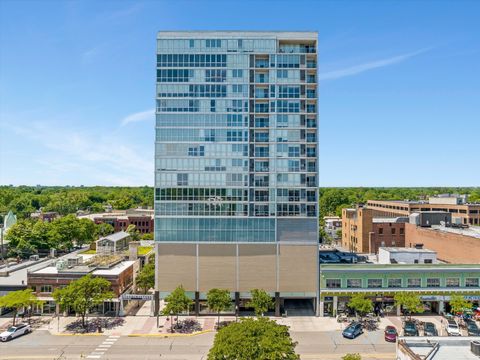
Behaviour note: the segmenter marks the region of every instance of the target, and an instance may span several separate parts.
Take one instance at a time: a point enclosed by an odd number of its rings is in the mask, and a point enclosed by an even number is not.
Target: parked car
[[[404,331],[404,336],[419,336],[419,332],[417,327],[414,321],[406,321],[404,324],[403,333]]]
[[[480,336],[480,330],[475,321],[471,319],[467,319],[466,318],[465,323],[467,330],[468,336]]]
[[[461,336],[461,333],[460,328],[457,322],[453,319],[447,319],[446,322],[445,329],[448,335],[451,336]]]
[[[424,336],[438,336],[438,332],[434,324],[430,322],[425,322],[424,327]]]
[[[385,341],[392,342],[396,342],[398,334],[398,333],[395,327],[393,326],[388,326],[385,328],[384,335]]]
[[[3,342],[8,341],[19,336],[27,334],[31,332],[32,330],[30,325],[28,324],[18,324],[20,325],[12,326],[5,331],[0,334],[0,340]]]
[[[352,322],[342,333],[343,337],[353,339],[357,337],[359,335],[363,333],[363,331],[361,323],[357,322]]]

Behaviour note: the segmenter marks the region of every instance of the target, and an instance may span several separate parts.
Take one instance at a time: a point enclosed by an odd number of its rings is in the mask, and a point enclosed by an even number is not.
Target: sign
[[[480,296],[478,295],[465,295],[464,298],[469,301],[478,301],[480,300]]]
[[[420,299],[423,301],[440,301],[444,300],[444,297],[442,296],[420,296]]]
[[[121,296],[122,300],[153,300],[153,295],[149,294],[124,294]]]

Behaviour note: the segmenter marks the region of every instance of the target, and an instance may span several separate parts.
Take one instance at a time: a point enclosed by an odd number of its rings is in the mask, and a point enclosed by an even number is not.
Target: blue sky
[[[157,30],[315,30],[319,32],[320,99],[320,185],[326,186],[480,186],[480,1],[278,1],[156,1],[140,2],[118,1],[16,1],[0,0],[0,184],[91,185],[153,185],[153,171],[155,52],[155,39]]]

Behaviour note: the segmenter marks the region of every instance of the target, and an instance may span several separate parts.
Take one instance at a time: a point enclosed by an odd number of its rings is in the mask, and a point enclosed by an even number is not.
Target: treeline
[[[428,199],[429,196],[447,193],[469,194],[469,202],[480,202],[480,187],[427,187],[419,188],[413,187],[405,188],[401,187],[395,188],[363,187],[350,187],[346,188],[320,188],[319,204],[320,214],[320,222],[323,223],[323,217],[331,215],[341,216],[341,212],[343,208],[350,207],[359,203],[365,203],[369,200],[417,200]]]
[[[140,206],[153,206],[153,188],[149,187],[73,187],[39,186],[0,186],[0,220],[3,220],[3,216],[11,209],[18,219],[24,219],[29,218],[30,214],[41,208],[44,211],[52,211],[57,212],[61,215],[65,215],[74,213],[79,210],[95,212],[104,212],[104,205],[110,205],[115,209],[123,210]]]
[[[24,219],[20,220],[8,230],[4,238],[8,243],[8,256],[17,256],[25,258],[33,254],[47,254],[51,249],[55,249],[59,251],[69,251],[75,246],[81,246],[97,240],[99,236],[104,236],[113,233],[114,229],[110,224],[96,224],[92,221],[88,219],[78,219],[73,213],[54,220],[50,222],[38,220]]]

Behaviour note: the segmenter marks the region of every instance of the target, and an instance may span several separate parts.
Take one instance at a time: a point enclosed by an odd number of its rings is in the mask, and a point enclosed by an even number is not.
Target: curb
[[[209,333],[214,331],[212,330],[206,330],[202,331],[196,332],[189,334],[172,333],[174,334],[167,333],[149,334],[130,334],[126,336],[130,337],[160,337],[164,338],[175,337],[190,337],[204,334]]]
[[[77,333],[72,334],[68,333],[50,333],[51,335],[58,336],[110,336],[104,333],[87,333],[85,334],[81,333],[75,334]]]

